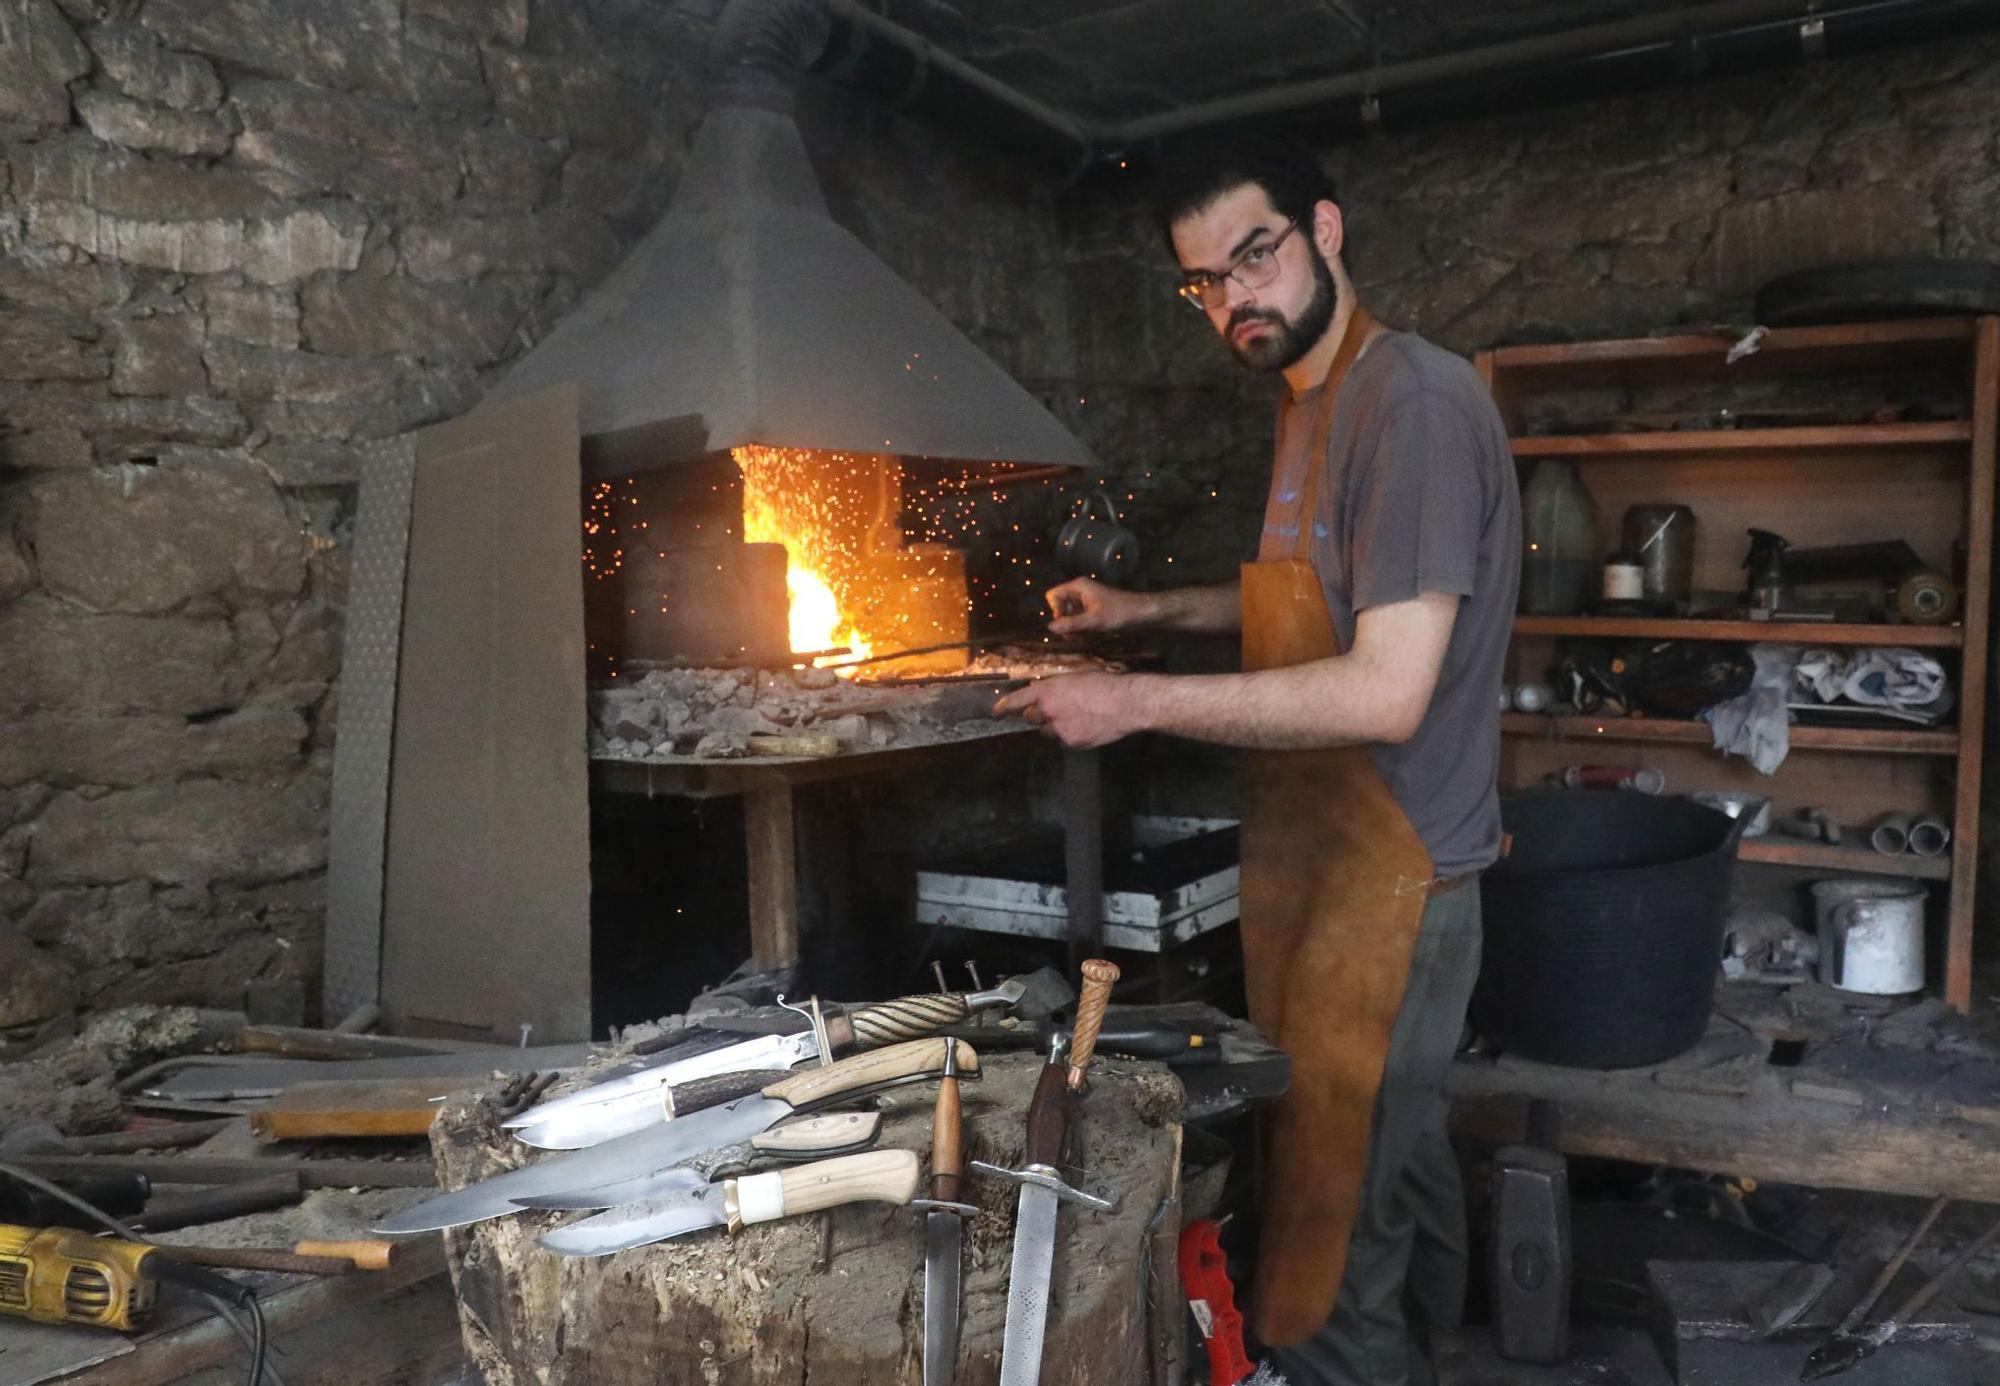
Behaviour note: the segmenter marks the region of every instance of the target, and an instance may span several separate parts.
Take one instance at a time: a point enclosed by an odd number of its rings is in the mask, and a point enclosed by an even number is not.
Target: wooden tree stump
[[[656,1383],[745,1386],[899,1386],[919,1380],[922,1351],[923,1217],[914,1210],[858,1205],[747,1229],[734,1239],[718,1229],[604,1258],[564,1259],[538,1248],[534,1239],[570,1216],[526,1212],[446,1234],[466,1347],[490,1386],[650,1386]],[[1099,1059],[1072,1133],[1072,1175],[1116,1190],[1122,1200],[1114,1214],[1062,1207],[1042,1377],[1043,1386],[1121,1386],[1152,1381],[1184,1321],[1169,1250],[1180,1225],[1178,1205],[1155,1217],[1178,1190],[1180,1086],[1161,1065]],[[983,1211],[966,1225],[958,1384],[997,1384],[1017,1185],[972,1175],[961,1195]],[[962,1086],[967,1155],[1011,1168],[1021,1162],[1024,1115],[1041,1060],[1025,1054],[983,1055],[983,1076]],[[523,1163],[530,1153],[497,1127],[489,1102],[470,1096],[446,1105],[431,1133],[442,1187],[454,1188]],[[914,1148],[928,1157],[934,1084],[918,1084],[883,1095],[880,1146]],[[1149,1293],[1164,1311],[1149,1324]]]

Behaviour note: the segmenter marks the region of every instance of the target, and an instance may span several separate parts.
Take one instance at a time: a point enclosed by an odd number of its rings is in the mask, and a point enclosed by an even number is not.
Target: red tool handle
[[[1253,1367],[1244,1348],[1241,1316],[1235,1305],[1233,1288],[1219,1242],[1221,1223],[1210,1218],[1190,1223],[1181,1233],[1178,1257],[1183,1289],[1204,1339],[1209,1359],[1209,1380],[1213,1386],[1235,1386],[1253,1374]]]

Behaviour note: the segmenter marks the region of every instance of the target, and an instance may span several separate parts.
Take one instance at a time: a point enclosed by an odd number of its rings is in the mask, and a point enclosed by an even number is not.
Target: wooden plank
[[[1843,371],[1870,372],[1950,369],[1974,338],[1974,318],[1960,317],[1775,329],[1766,335],[1756,353],[1730,365],[1726,353],[1741,337],[1735,333],[1686,334],[1666,337],[1504,347],[1493,352],[1495,373],[1521,390],[1664,382],[1764,380]]]
[[[1561,1110],[1561,1145],[1565,1152],[1819,1186],[1924,1196],[1944,1193],[1976,1201],[2000,1202],[2000,1130],[1875,1102],[1862,1108],[1800,1095],[1772,1072],[1746,1097],[1718,1097],[1684,1091],[1653,1081],[1651,1070],[1609,1073],[1461,1057],[1448,1075],[1454,1133],[1500,1144],[1523,1139],[1527,1103],[1536,1097],[1555,1101]]]
[[[1956,648],[1965,642],[1962,626],[1921,626],[1880,624],[1796,623],[1575,616],[1523,616],[1515,618],[1513,630],[1517,636],[1658,639],[1691,639],[1831,645],[1866,645]]]
[[[301,1083],[288,1089],[251,1114],[250,1125],[260,1141],[347,1137],[417,1136],[427,1134],[441,1098],[452,1093],[489,1084],[490,1077],[483,1075],[453,1079],[400,1079]]]
[[[429,1160],[409,1161],[267,1157],[238,1157],[95,1155],[91,1156],[19,1156],[12,1162],[45,1178],[65,1178],[95,1174],[143,1173],[156,1183],[223,1184],[296,1172],[307,1188],[434,1188],[436,1175]]]
[[[748,859],[749,917],[753,964],[762,971],[792,966],[798,959],[798,900],[794,800],[790,785],[752,790],[744,796],[746,854]]]
[[[1908,854],[1893,857],[1864,848],[1818,844],[1773,835],[1744,840],[1739,846],[1739,860],[1753,862],[1840,872],[1844,874],[1876,874],[1930,880],[1951,880],[1954,869],[1949,857],[1925,857]]]
[[[1799,453],[1952,448],[1955,452],[1972,439],[1975,427],[1970,421],[1952,420],[1909,423],[1830,425],[1706,430],[1668,429],[1610,434],[1529,435],[1509,440],[1515,457],[1567,456],[1592,460],[1612,460],[1701,453],[1752,455],[1772,452]]]
[[[1660,718],[1557,716],[1506,712],[1501,718],[1503,734],[1546,739],[1610,742],[1662,742],[1710,745],[1714,738],[1709,723]],[[1958,752],[1959,736],[1952,731],[1915,731],[1794,725],[1790,730],[1790,744],[1797,749],[1928,756],[1952,756]]]
[[[1980,317],[1972,366],[1974,436],[1966,502],[1967,575],[1964,617],[1966,656],[1962,662],[1959,698],[1961,725],[1953,856],[1957,882],[1948,909],[1945,998],[1963,1011],[1971,1006],[1976,884],[1979,852],[1983,738],[1988,668],[1989,609],[1994,531],[1996,429],[2000,423],[2000,317]]]
[[[444,1276],[446,1268],[442,1238],[427,1238],[411,1247],[390,1270],[312,1280],[269,1293],[262,1298],[267,1326],[272,1337],[292,1333],[351,1307],[379,1302],[400,1291]],[[229,1366],[241,1380],[244,1346],[220,1319],[210,1315],[197,1322],[133,1342],[133,1350],[95,1368],[63,1378],[63,1386],[165,1386],[210,1367]],[[306,1386],[309,1381],[346,1382],[360,1379],[338,1374],[296,1378],[293,1386]],[[280,1365],[292,1381],[288,1357]]]

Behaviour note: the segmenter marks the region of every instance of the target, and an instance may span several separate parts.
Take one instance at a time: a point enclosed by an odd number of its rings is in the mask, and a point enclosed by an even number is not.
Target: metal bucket
[[[1897,995],[1920,991],[1924,983],[1924,918],[1928,892],[1921,883],[1856,878],[1821,881],[1812,885],[1816,926],[1820,944],[1820,981],[1838,989],[1867,994]]]

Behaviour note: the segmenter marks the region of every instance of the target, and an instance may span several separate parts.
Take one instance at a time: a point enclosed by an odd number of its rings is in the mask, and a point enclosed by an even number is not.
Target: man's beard
[[[1300,360],[1324,335],[1332,321],[1338,302],[1338,291],[1327,261],[1314,250],[1310,257],[1314,281],[1314,294],[1295,320],[1288,320],[1275,310],[1246,305],[1232,314],[1226,326],[1225,341],[1234,355],[1246,367],[1264,373],[1280,372]],[[1239,340],[1236,334],[1240,325],[1251,321],[1266,322],[1276,327],[1273,333]]]

